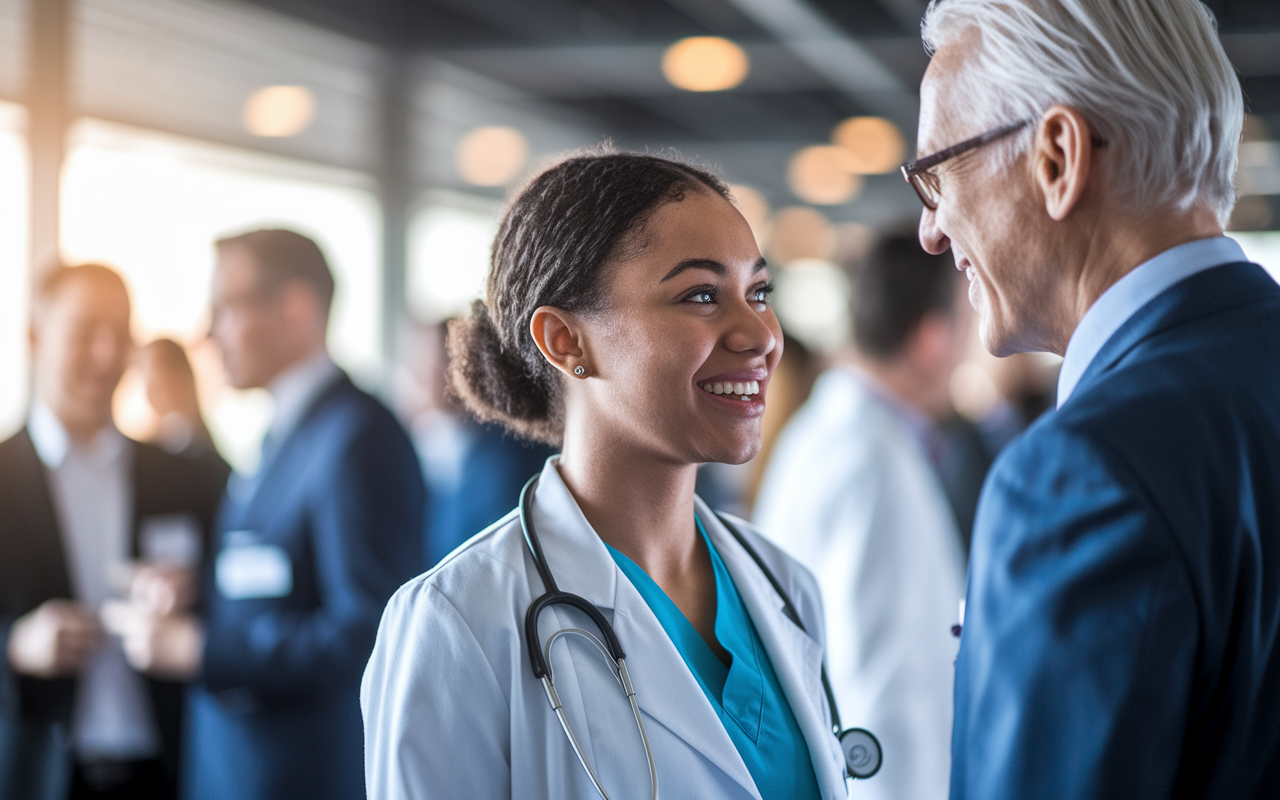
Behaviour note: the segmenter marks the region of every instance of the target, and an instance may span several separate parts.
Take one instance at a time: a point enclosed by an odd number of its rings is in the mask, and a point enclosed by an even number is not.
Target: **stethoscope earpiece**
[[[867,779],[876,774],[881,767],[883,758],[882,748],[875,736],[865,729],[851,728],[840,733],[839,740],[849,774],[856,779]]]

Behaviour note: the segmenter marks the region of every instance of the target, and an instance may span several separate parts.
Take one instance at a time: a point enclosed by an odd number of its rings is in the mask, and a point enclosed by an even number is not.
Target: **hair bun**
[[[486,304],[478,300],[473,303],[470,315],[450,322],[447,331],[447,348],[449,359],[448,388],[480,422],[498,422],[523,438],[551,442],[558,441],[561,429],[559,405],[553,402],[554,388],[546,385],[546,378],[533,373],[520,353],[514,353],[505,345]]]

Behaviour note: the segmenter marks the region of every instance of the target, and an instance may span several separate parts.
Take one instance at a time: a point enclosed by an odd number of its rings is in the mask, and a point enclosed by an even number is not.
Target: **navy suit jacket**
[[[521,441],[498,426],[470,423],[475,438],[463,459],[460,477],[454,491],[433,491],[429,493],[425,542],[428,566],[434,565],[468,539],[487,528],[517,506],[521,490],[528,480],[541,472],[547,458],[557,452],[546,445]]]
[[[1256,264],[1218,266],[1181,281],[1145,306],[1106,343],[1063,408],[1045,416],[997,460],[981,500],[973,541],[966,617],[957,665],[952,800],[1048,798],[1275,798],[1280,788],[1280,287]]]
[[[421,540],[425,493],[418,462],[405,431],[385,407],[343,377],[322,394],[247,489],[234,480],[221,508],[218,526],[221,547],[247,536],[258,544],[282,550],[291,565],[292,588],[282,596],[230,599],[221,595],[213,569],[205,581],[206,641],[201,683],[193,692],[185,796],[202,800],[261,800],[298,797],[310,800],[364,798],[362,723],[358,688],[384,606],[397,587],[425,569]]]

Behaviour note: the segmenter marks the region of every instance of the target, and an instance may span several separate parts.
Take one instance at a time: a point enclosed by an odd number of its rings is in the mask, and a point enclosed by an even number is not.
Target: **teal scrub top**
[[[707,696],[746,765],[762,798],[769,800],[818,800],[820,793],[808,747],[749,614],[727,570],[699,520],[696,525],[711,554],[716,584],[715,638],[731,657],[731,665],[723,663],[666,593],[632,560],[606,543],[612,557],[649,606]]]

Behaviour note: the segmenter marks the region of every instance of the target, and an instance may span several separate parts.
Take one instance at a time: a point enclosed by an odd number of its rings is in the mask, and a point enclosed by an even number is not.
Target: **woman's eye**
[[[774,285],[770,284],[762,286],[754,290],[752,294],[753,301],[762,305],[768,305],[774,290]]]
[[[690,296],[689,301],[700,304],[709,304],[715,302],[715,293],[710,291],[700,291]]]

